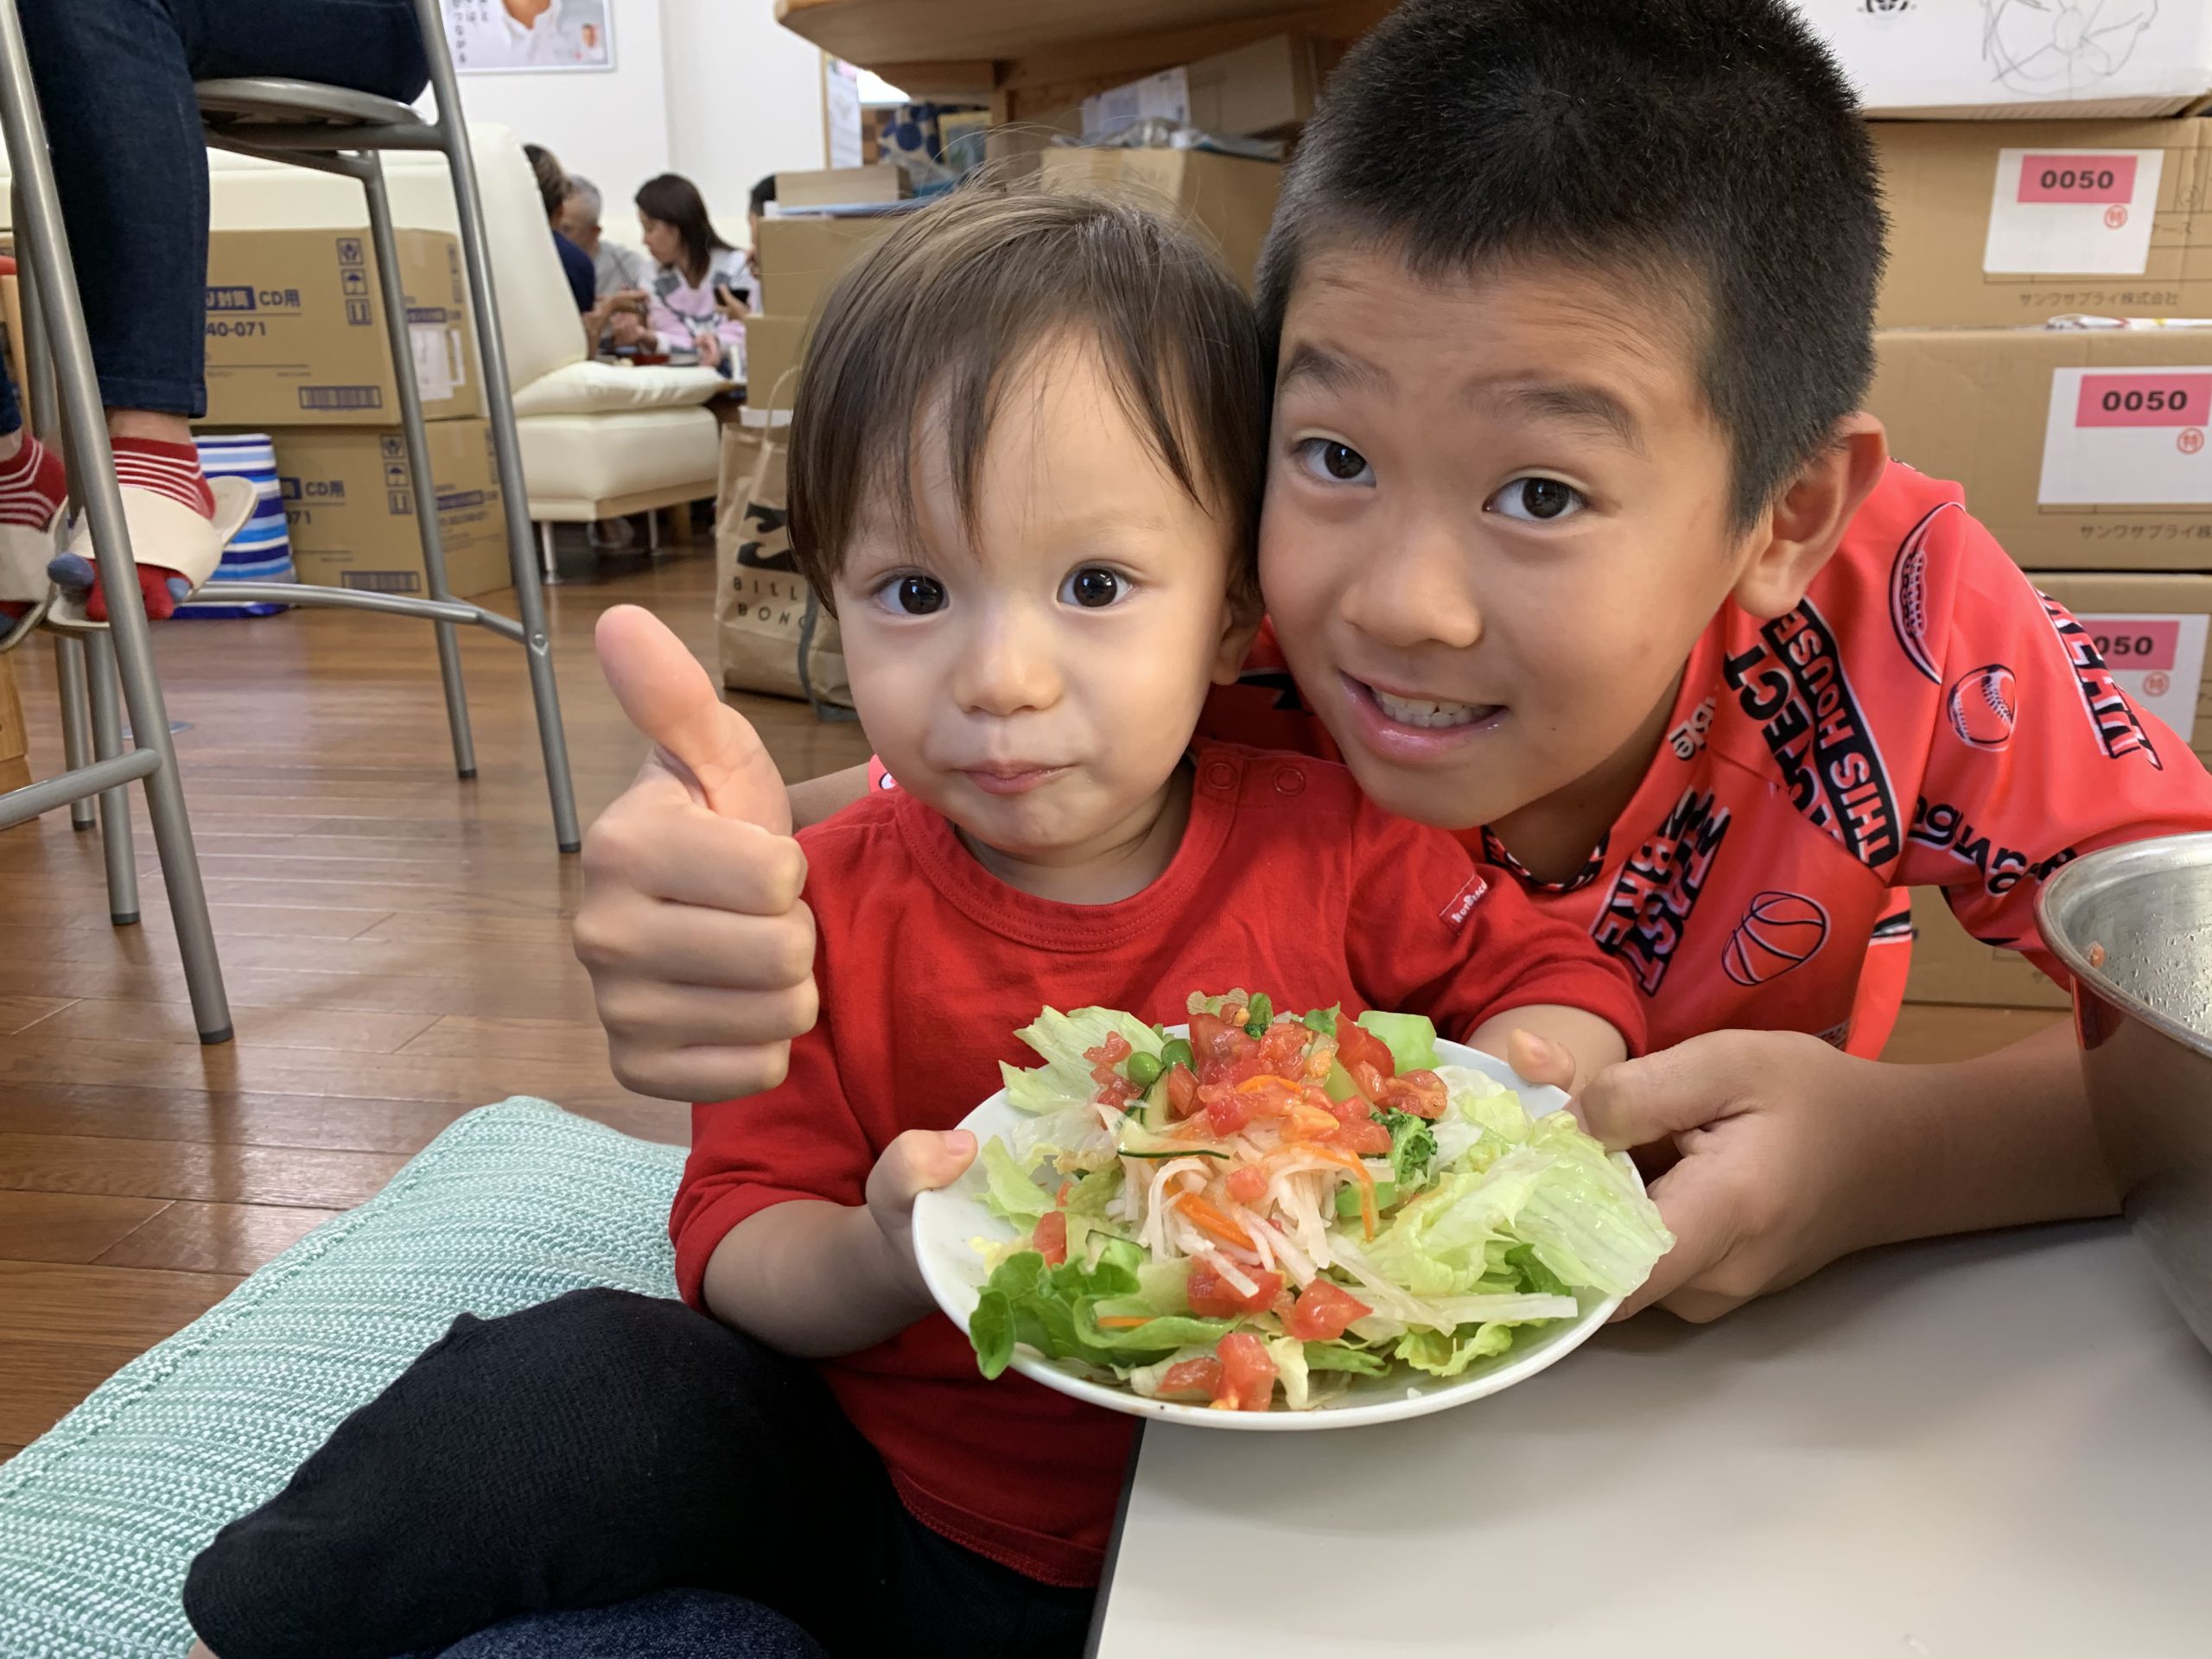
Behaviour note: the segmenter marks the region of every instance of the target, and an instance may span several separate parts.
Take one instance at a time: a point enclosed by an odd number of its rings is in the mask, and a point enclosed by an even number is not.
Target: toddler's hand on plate
[[[871,1170],[865,1189],[867,1206],[905,1273],[919,1284],[912,1243],[912,1209],[918,1194],[948,1186],[969,1167],[978,1150],[975,1135],[963,1128],[943,1132],[909,1129],[891,1141]]]

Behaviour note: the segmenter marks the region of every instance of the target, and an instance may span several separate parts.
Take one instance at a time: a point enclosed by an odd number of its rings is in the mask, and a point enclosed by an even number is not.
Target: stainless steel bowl
[[[2075,1023],[2090,1104],[2107,1160],[2134,1231],[2146,1247],[2165,1288],[2199,1339],[2212,1349],[2212,834],[2191,834],[2106,849],[2068,864],[2050,878],[2039,898],[2037,920],[2044,940],[2074,976]]]

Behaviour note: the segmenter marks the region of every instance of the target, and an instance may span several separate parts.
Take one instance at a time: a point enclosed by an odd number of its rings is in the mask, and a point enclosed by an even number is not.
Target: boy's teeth
[[[1373,688],[1369,688],[1384,715],[1398,723],[1427,728],[1446,728],[1471,723],[1484,711],[1475,705],[1400,697]]]

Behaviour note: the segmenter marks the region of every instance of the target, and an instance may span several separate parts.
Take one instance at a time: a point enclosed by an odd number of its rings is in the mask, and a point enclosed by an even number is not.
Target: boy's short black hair
[[[959,508],[972,520],[977,507],[983,455],[1011,379],[1037,350],[1072,332],[1094,342],[1127,416],[1178,484],[1224,524],[1231,539],[1231,585],[1241,603],[1256,602],[1256,530],[1265,474],[1268,380],[1250,300],[1211,250],[1185,227],[1134,202],[1007,181],[969,181],[944,200],[909,215],[837,278],[814,328],[793,401],[787,474],[788,532],[795,560],[825,603],[872,495],[883,493],[902,531],[912,532],[917,514],[912,465],[923,423],[942,423]]]
[[[750,190],[748,211],[753,216],[762,215],[769,205],[776,202],[778,199],[777,175],[771,174],[758,180]]]
[[[1878,167],[1848,85],[1801,19],[1780,0],[1407,0],[1344,58],[1302,137],[1261,266],[1258,303],[1271,359],[1301,264],[1325,248],[1367,245],[1389,251],[1417,277],[1441,279],[1523,260],[1550,260],[1688,294],[1702,390],[1734,449],[1732,520],[1746,529],[1860,401],[1872,374],[1872,313],[1884,257]]]

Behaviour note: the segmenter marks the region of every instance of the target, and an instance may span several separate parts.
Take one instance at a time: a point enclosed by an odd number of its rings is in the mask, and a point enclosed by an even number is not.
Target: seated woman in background
[[[645,247],[659,265],[652,283],[652,325],[665,351],[697,351],[700,362],[734,378],[744,335],[742,319],[751,308],[755,283],[744,255],[715,233],[696,186],[682,175],[665,174],[648,181],[635,195]]]

